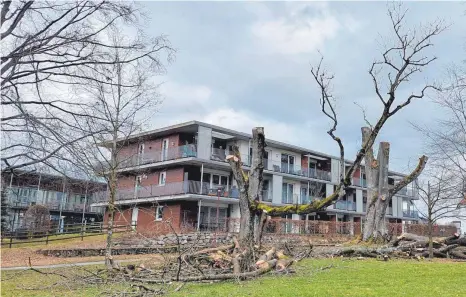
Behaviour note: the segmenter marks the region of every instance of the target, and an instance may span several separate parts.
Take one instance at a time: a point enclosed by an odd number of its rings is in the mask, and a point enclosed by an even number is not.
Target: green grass
[[[351,260],[329,259],[321,260],[307,259],[295,266],[296,274],[277,276],[271,275],[254,280],[237,283],[233,281],[229,282],[208,284],[189,284],[183,287],[180,292],[169,294],[169,296],[194,296],[198,297],[207,296],[230,296],[234,297],[245,296],[251,297],[258,296],[276,297],[283,296],[380,296],[444,296],[464,296],[466,289],[466,263],[455,262],[425,261],[409,261],[395,260],[384,262],[373,260]],[[9,280],[2,281],[2,296],[95,296],[104,289],[96,286],[82,286],[54,288],[46,291],[34,291],[18,289],[18,285],[27,286],[40,285],[45,286],[56,281],[56,277],[41,276],[32,272],[25,272]],[[2,272],[2,278],[12,277],[15,272]],[[330,269],[320,269],[332,265]]]

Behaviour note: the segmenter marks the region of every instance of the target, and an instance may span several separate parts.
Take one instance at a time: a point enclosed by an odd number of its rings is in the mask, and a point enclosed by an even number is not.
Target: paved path
[[[81,266],[98,265],[105,264],[105,261],[96,261],[92,262],[86,262],[76,263],[58,264],[39,266],[32,266],[32,268],[38,269],[59,268],[66,267]],[[19,270],[24,270],[29,269],[29,266],[20,266],[16,267],[10,267],[0,268],[0,271]],[[127,259],[125,260],[115,260],[115,262],[119,263],[123,262],[127,262],[138,261],[136,260]]]

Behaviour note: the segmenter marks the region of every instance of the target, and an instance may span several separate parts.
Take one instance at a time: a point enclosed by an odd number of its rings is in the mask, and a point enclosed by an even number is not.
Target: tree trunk
[[[368,202],[363,232],[363,240],[366,241],[371,240],[377,242],[386,241],[388,237],[388,230],[386,226],[385,213],[389,202],[388,193],[388,169],[390,145],[386,142],[381,142],[379,146],[379,151],[377,157],[377,161],[374,157],[372,148],[368,149],[365,155],[365,168],[367,183],[367,204]],[[371,132],[370,128],[364,127],[362,130],[362,135],[363,143],[367,141]]]
[[[429,246],[428,244],[429,255],[429,259],[433,259],[434,255],[433,248],[433,223],[430,219],[428,222],[428,238]]]

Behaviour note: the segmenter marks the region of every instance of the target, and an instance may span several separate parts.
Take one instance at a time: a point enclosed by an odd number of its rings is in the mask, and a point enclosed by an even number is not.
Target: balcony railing
[[[298,165],[294,164],[285,163],[268,160],[266,168],[264,165],[264,168],[272,171],[300,176],[329,181],[331,180],[331,173],[327,171],[311,168],[302,167]]]
[[[96,213],[100,213],[103,211],[97,207],[91,207],[88,205],[73,203],[62,203],[64,204],[50,202],[46,203],[37,203],[34,201],[26,201],[24,200],[20,201],[12,201],[9,203],[9,207],[16,208],[27,208],[34,205],[41,205],[46,206],[49,210],[54,211],[60,211],[77,212]]]
[[[342,200],[338,200],[335,204],[335,209],[342,210],[352,211],[356,211],[356,206],[355,202],[351,201]]]
[[[352,181],[352,185],[362,187],[367,187],[367,183],[366,179],[362,179],[353,177]]]
[[[120,159],[119,167],[124,168],[154,163],[184,158],[193,157],[197,157],[197,147],[193,144],[189,144],[180,146],[169,148],[163,151],[146,151],[142,154],[136,154],[124,159]]]
[[[413,218],[418,219],[419,217],[418,213],[417,211],[409,210],[403,210],[403,217],[409,218]]]
[[[405,187],[401,189],[397,192],[398,195],[402,195],[410,197],[415,197],[416,195],[416,191],[414,189]],[[393,185],[389,185],[389,188],[393,188],[395,186]]]
[[[60,210],[60,208],[64,211],[79,212],[85,211],[86,212],[93,212],[100,213],[102,210],[99,208],[90,207],[90,204],[93,203],[93,197],[89,196],[86,204],[67,201],[66,202],[67,198],[64,198],[65,202],[61,202],[60,198],[55,198],[50,201],[44,199],[48,191],[38,190],[36,188],[18,187],[10,187],[7,195],[7,199],[8,207],[17,208],[27,208],[34,205],[42,205],[46,206],[49,210],[58,211]],[[21,195],[21,189],[28,189],[33,190],[33,195]],[[66,193],[67,196],[74,195],[77,193]],[[59,193],[63,194],[63,192],[53,192],[55,193]],[[70,199],[71,201],[74,199]]]
[[[282,193],[282,203],[285,204],[293,204],[298,203],[299,199],[297,194],[291,194],[283,195]]]
[[[166,183],[163,185],[156,185],[142,186],[137,189],[133,188],[125,189],[118,189],[116,195],[116,200],[123,200],[143,198],[167,196],[187,194],[194,194],[211,196],[215,197],[219,196],[225,198],[239,198],[239,190],[235,187],[230,187],[219,185],[211,185],[208,183],[197,181],[189,180],[180,182]],[[97,201],[102,202],[108,201],[109,196],[108,192],[100,192],[97,196]]]

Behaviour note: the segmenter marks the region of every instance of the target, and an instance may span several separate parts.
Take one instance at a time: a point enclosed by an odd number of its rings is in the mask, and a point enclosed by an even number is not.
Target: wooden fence
[[[1,246],[7,246],[10,248],[14,245],[19,244],[42,243],[48,244],[49,242],[80,238],[82,240],[86,237],[106,234],[108,226],[101,223],[93,223],[91,224],[71,224],[64,226],[63,231],[60,232],[55,228],[44,230],[19,230],[11,232],[2,233],[2,239]],[[135,229],[137,225],[113,225],[113,233],[121,233],[130,231]]]

